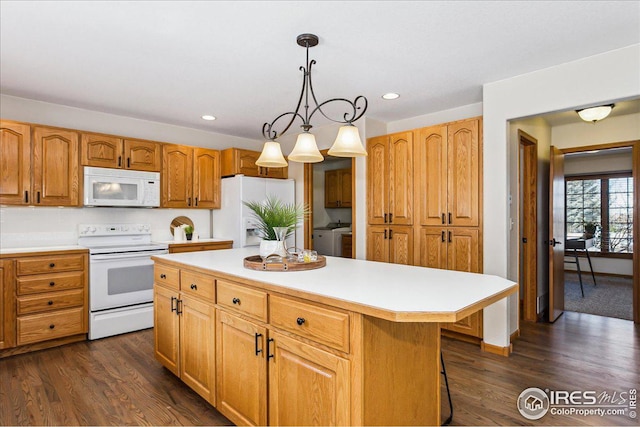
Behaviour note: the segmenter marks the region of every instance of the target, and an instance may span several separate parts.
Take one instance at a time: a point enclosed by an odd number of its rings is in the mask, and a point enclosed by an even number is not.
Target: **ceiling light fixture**
[[[607,105],[599,106],[577,110],[576,111],[580,118],[585,121],[594,123],[607,117],[611,112],[615,105],[616,104],[611,104]]]
[[[386,100],[394,100],[400,97],[400,95],[396,93],[387,93],[383,95],[382,94],[382,98]]]
[[[368,106],[367,99],[363,96],[356,97],[353,102],[343,98],[334,98],[318,103],[312,84],[311,75],[311,68],[317,61],[309,59],[309,48],[317,45],[319,40],[317,36],[312,34],[302,34],[297,37],[297,44],[306,49],[306,67],[301,66],[300,69],[303,73],[303,81],[301,93],[295,110],[281,114],[270,123],[264,123],[262,132],[266,141],[262,152],[255,165],[266,167],[285,167],[288,163],[283,157],[280,144],[275,140],[286,133],[296,119],[300,119],[303,132],[299,134],[293,150],[288,157],[291,161],[306,163],[321,162],[324,158],[318,149],[314,135],[309,132],[312,127],[310,120],[317,111],[330,121],[343,124],[339,130],[336,140],[328,152],[329,155],[340,157],[351,157],[366,156],[367,152],[362,144],[357,127],[352,124],[363,116]],[[346,110],[341,119],[336,120],[328,116],[322,108],[326,105],[335,102],[341,102],[346,103]],[[274,124],[284,117],[290,117],[289,121],[279,134],[274,128]],[[310,100],[315,105],[310,112]]]
[[[216,117],[211,115],[205,115],[201,116],[201,118],[208,121],[212,121],[216,119]]]

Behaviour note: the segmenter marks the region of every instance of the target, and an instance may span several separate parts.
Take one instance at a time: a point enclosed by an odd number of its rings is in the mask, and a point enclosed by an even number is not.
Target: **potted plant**
[[[593,238],[597,230],[598,224],[597,224],[593,222],[586,222],[584,225],[584,237],[585,239],[589,239]]]
[[[300,223],[309,212],[307,208],[303,205],[288,204],[283,202],[275,196],[268,196],[264,202],[250,201],[243,201],[243,204],[251,210],[256,220],[259,232],[263,239],[260,248],[260,256],[264,258],[274,254],[284,257],[288,255],[283,241],[289,236],[294,233],[298,223]]]
[[[185,225],[184,228],[185,235],[187,240],[189,241],[192,240],[193,230],[194,232],[194,227],[190,225]]]

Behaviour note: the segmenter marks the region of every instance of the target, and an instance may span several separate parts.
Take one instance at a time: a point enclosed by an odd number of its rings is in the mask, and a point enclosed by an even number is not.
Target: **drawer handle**
[[[172,296],[171,299],[171,312],[177,311],[177,304],[178,298]],[[174,306],[174,302],[176,302],[175,307]]]
[[[197,285],[195,284],[191,284],[190,288],[193,290],[197,290]]]
[[[52,280],[49,284],[49,286],[53,287],[54,285],[55,287],[55,282],[53,281]]]
[[[49,266],[50,268],[54,268],[55,267],[55,263],[50,263]]]
[[[162,279],[166,279],[166,274],[160,274],[160,278]]]
[[[255,355],[258,356],[263,350],[264,349],[258,348],[259,341],[259,338],[263,336],[263,335],[259,333],[255,333]]]
[[[306,321],[307,320],[301,317],[299,317],[296,319],[296,323],[299,325],[303,325]]]
[[[232,300],[232,303],[235,304],[240,304],[240,299],[236,297],[235,296]]]
[[[274,340],[273,338],[269,338],[267,341],[267,360],[268,360],[275,357],[275,354],[270,352],[271,343],[275,341]]]
[[[51,329],[54,329],[56,327],[54,326],[56,325],[53,324],[49,325],[50,330]]]
[[[49,300],[48,303],[48,305],[53,305],[53,301],[51,300]]]

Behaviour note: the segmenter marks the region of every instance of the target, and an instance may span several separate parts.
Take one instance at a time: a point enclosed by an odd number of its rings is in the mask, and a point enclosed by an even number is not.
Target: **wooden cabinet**
[[[422,196],[417,200],[420,205],[420,225],[447,226],[480,226],[480,219],[481,158],[480,119],[471,119],[444,125],[425,128],[418,131],[416,168],[419,172],[418,176],[417,193]]]
[[[260,167],[255,164],[261,153],[257,151],[235,148],[229,148],[221,151],[222,161],[222,177],[232,176],[240,174],[247,176],[284,179],[288,178],[288,167],[278,168],[274,168]]]
[[[215,150],[170,144],[164,144],[163,148],[162,171],[162,199],[161,206],[168,208],[198,208],[215,209],[220,208],[221,198],[220,152]]]
[[[367,233],[367,260],[412,265],[414,261],[413,228],[409,226],[369,226]]]
[[[341,169],[325,171],[325,208],[352,208],[352,168],[344,168],[346,169]]]
[[[353,258],[353,257],[352,234],[344,234],[343,233],[341,242],[342,254],[341,256],[347,258]]]
[[[14,205],[65,206],[79,206],[79,165],[78,152],[79,144],[78,135],[75,131],[38,126],[33,127],[22,123],[2,121],[0,127],[0,203]]]
[[[413,196],[414,181],[413,136],[412,131],[368,139],[367,146],[368,155],[367,160],[368,214],[368,224],[377,225],[387,224],[400,225],[413,225]]]
[[[120,168],[145,171],[160,172],[162,164],[161,159],[162,154],[161,143],[149,141],[130,139],[125,139],[115,136],[90,133],[81,133],[81,165],[88,166],[111,168]]]
[[[13,347],[15,346],[15,281],[12,272],[13,261],[9,260],[0,260],[0,350]]]
[[[184,243],[169,243],[168,247],[169,253],[176,253],[191,252],[212,250],[227,249],[231,249],[233,245],[232,239],[227,241],[192,241]]]
[[[213,303],[215,280],[207,275],[182,271],[178,269],[157,264],[154,270],[154,316],[155,358],[210,403],[215,404],[215,311]]]

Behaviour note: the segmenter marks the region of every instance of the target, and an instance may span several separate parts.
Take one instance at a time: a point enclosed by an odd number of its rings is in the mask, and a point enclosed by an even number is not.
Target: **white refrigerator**
[[[252,246],[259,246],[261,239],[251,210],[243,204],[243,201],[264,201],[269,196],[276,196],[284,203],[290,204],[295,203],[295,181],[291,179],[282,179],[249,177],[242,175],[237,175],[232,177],[222,178],[221,191],[221,208],[212,210],[212,222],[211,226],[213,237],[228,240],[233,240],[233,247],[238,248]],[[287,248],[295,247],[295,233],[286,240]]]

